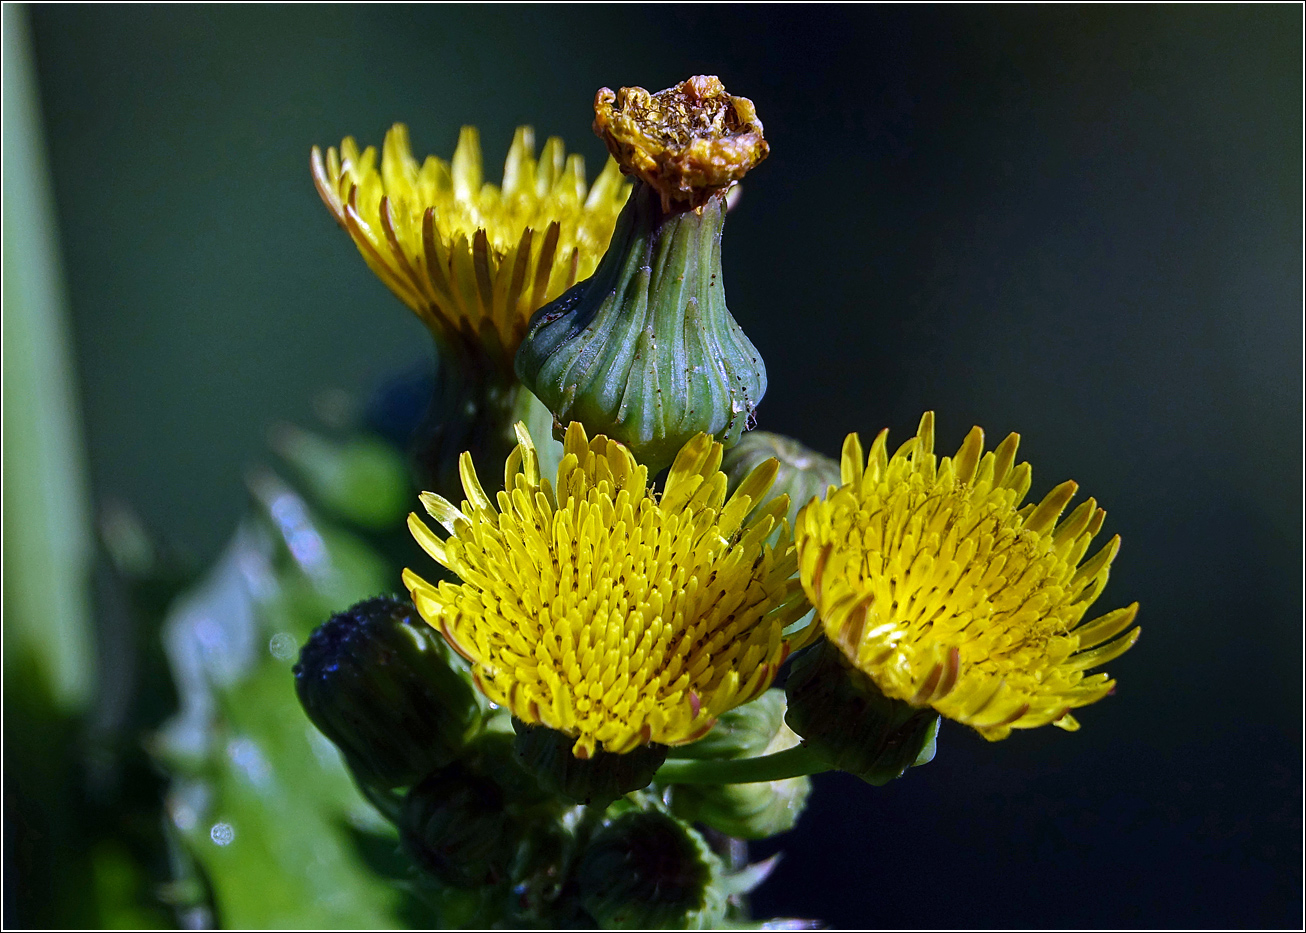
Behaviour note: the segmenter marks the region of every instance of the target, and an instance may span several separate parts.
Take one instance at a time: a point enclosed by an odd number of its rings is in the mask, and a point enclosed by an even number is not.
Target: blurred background
[[[92,517],[121,502],[188,567],[213,563],[248,506],[247,469],[266,459],[271,424],[312,421],[323,389],[363,396],[431,354],[423,326],[371,274],[314,193],[307,155],[348,135],[377,146],[393,121],[409,123],[416,153],[450,156],[461,124],[479,125],[490,181],[521,122],[585,155],[592,178],[606,154],[589,130],[595,89],[637,84],[655,90],[704,72],[756,102],[773,154],[749,179],[729,224],[724,257],[732,312],[766,359],[770,381],[758,424],[834,455],[848,430],[908,437],[924,409],[937,411],[943,449],[979,423],[993,440],[1019,430],[1038,494],[1071,477],[1108,510],[1106,531],[1124,537],[1102,610],[1141,601],[1141,643],[1111,666],[1118,694],[1083,713],[1081,733],[1037,729],[995,745],[946,722],[935,762],[882,789],[843,775],[821,775],[799,829],[753,850],[785,857],[753,902],[757,915],[812,917],[836,927],[1294,927],[1302,922],[1302,10],[1294,6],[893,7],[5,6],[5,609],[7,770],[72,780],[38,762],[54,736],[87,728],[73,713],[102,697],[118,612],[86,576]],[[6,777],[6,925],[38,916],[61,882],[12,865],[46,829]],[[23,649],[47,671],[32,709],[13,698],[9,659]],[[14,356],[36,332],[24,384]]]

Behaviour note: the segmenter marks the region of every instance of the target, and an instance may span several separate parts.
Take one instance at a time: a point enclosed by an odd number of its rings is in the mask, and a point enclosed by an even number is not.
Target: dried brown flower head
[[[604,87],[596,93],[594,129],[626,174],[638,177],[660,193],[663,211],[695,209],[742,177],[768,155],[769,149],[752,101],[728,94],[717,76],[699,75],[653,95],[641,87],[622,88],[618,93]]]

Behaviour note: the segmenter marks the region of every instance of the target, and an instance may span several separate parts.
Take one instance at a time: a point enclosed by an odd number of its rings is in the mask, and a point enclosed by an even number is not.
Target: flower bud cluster
[[[724,863],[689,822],[668,811],[648,788],[668,749],[653,744],[624,755],[600,751],[585,760],[572,755],[573,739],[541,726],[527,726],[477,698],[469,671],[407,602],[381,597],[364,601],[324,622],[309,638],[294,669],[298,698],[312,721],[340,749],[360,788],[397,827],[402,846],[426,885],[447,900],[459,892],[480,892],[478,920],[524,925],[685,928],[713,925],[727,917],[729,891]],[[779,723],[772,691],[762,713],[768,733]],[[757,709],[730,718],[723,729],[758,715]],[[704,748],[710,752],[722,739],[719,729]]]

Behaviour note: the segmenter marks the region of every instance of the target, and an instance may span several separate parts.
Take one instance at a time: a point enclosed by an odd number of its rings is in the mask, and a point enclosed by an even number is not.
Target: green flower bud
[[[701,431],[713,435],[728,447],[751,425],[753,414],[767,387],[763,359],[727,310],[720,258],[725,199],[714,195],[698,210],[663,212],[657,192],[639,182],[620,217],[610,248],[594,274],[536,312],[516,359],[516,373],[562,424],[579,420],[591,435],[600,433],[621,441],[654,473],[668,465],[682,445]]]
[[[788,520],[791,528],[796,527],[797,514],[815,497],[823,499],[831,485],[841,486],[840,463],[785,436],[769,432],[750,431],[736,445],[725,452],[721,468],[728,481],[727,491],[730,495],[756,466],[768,459],[776,459],[779,465],[774,483],[766,495],[754,504],[751,514],[781,494],[789,495]],[[805,629],[812,617],[810,613],[790,630]],[[777,528],[769,539],[773,544],[781,533]]]
[[[620,816],[598,832],[580,859],[577,874],[581,905],[603,928],[626,929],[681,929],[710,927],[724,916],[725,901],[716,885],[722,869],[719,860],[695,831],[672,816],[657,811],[633,812]]]
[[[500,920],[508,926],[571,926],[561,921],[580,910],[573,897],[564,897],[569,867],[577,854],[576,810],[558,795],[544,791],[534,777],[519,766],[513,747],[513,734],[487,730],[470,742],[458,762],[436,773],[408,795],[399,822],[405,847],[425,871],[448,885],[468,888],[502,881],[513,889],[510,901],[499,904]]]
[[[804,810],[811,791],[811,779],[807,775],[777,781],[743,784],[719,785],[687,785],[677,790],[675,812],[686,819],[701,822],[732,837],[755,840],[767,838],[793,830]],[[798,736],[785,726],[777,736],[777,742],[767,749],[767,753],[782,751],[800,744]]]
[[[658,768],[667,757],[666,746],[650,744],[620,755],[598,749],[589,759],[577,759],[571,752],[575,739],[543,726],[526,724],[514,718],[513,723],[516,734],[514,747],[518,762],[535,777],[545,791],[562,795],[570,800],[602,809],[621,796],[648,786]]]
[[[909,767],[928,763],[934,756],[940,717],[931,707],[918,708],[899,700],[885,697],[870,679],[850,664],[839,649],[826,640],[798,657],[793,663],[786,686],[788,705],[786,722],[812,749],[833,767],[853,774],[876,787],[901,776]]]
[[[685,821],[703,823],[729,836],[745,839],[766,838],[792,829],[803,811],[811,786],[810,778],[802,776],[777,781],[719,785],[705,784],[675,785],[670,808]],[[725,713],[707,736],[701,741],[677,750],[678,757],[707,758],[731,758],[754,757],[784,751],[799,744],[799,737],[784,724],[785,698],[783,689],[770,689],[757,700]]]
[[[432,774],[411,789],[405,798],[400,821],[400,836],[405,849],[419,867],[449,886],[470,888],[497,882],[507,877],[522,834],[516,821],[507,809],[505,796],[500,785],[458,762]]]
[[[568,870],[575,855],[576,843],[574,836],[560,820],[532,822],[528,834],[518,848],[510,870],[510,878],[513,883],[513,902],[508,909],[509,919],[514,921],[506,926],[571,929],[577,927],[581,912],[574,898],[574,892],[568,885]]]
[[[380,597],[362,602],[330,619],[312,633],[293,669],[298,697],[310,720],[340,748],[356,776],[379,789],[411,784],[453,760],[479,724],[479,710],[472,688],[448,663],[444,642],[420,617],[410,604],[392,598]]]
[[[793,527],[798,513],[813,497],[824,498],[829,486],[841,484],[840,466],[835,460],[808,448],[797,441],[779,434],[752,430],[724,454],[721,469],[728,479],[728,493],[733,494],[734,489],[757,466],[769,458],[775,458],[779,464],[776,479],[766,496],[754,504],[754,510],[782,494],[788,494],[790,503],[788,518]]]

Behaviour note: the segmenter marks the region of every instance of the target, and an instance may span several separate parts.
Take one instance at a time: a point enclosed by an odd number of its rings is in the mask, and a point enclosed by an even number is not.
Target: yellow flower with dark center
[[[1052,723],[1070,731],[1079,727],[1069,710],[1091,704],[1112,692],[1115,682],[1104,673],[1085,675],[1086,670],[1116,658],[1136,642],[1140,629],[1130,629],[1138,604],[1080,623],[1104,586],[1120,541],[1117,535],[1087,560],[1083,560],[1106,515],[1091,498],[1057,522],[1078,487],[1071,481],[1055,487],[1040,503],[1021,506],[1032,482],[1029,464],[1014,465],[1019,436],[1011,433],[994,451],[985,453],[983,431],[973,428],[954,457],[936,458],[933,451],[933,414],[925,413],[916,436],[888,457],[886,431],[879,433],[866,459],[856,433],[847,438],[841,459],[842,486],[823,501],[813,500],[798,517],[795,533],[802,582],[829,638],[888,696],[937,711],[974,728],[991,741],[1006,737],[1013,728],[1031,728]]]
[[[605,251],[630,188],[611,159],[592,187],[586,185],[583,158],[565,154],[561,139],[550,137],[537,161],[532,129],[518,127],[506,160],[502,185],[483,184],[479,137],[475,127],[463,127],[451,164],[430,155],[420,166],[412,154],[406,125],[396,123],[386,135],[379,164],[374,146],[361,151],[352,137],[323,154],[314,146],[311,161],[317,191],[340,225],[349,233],[371,270],[439,336],[469,340],[486,348],[491,359],[511,375],[513,357],[532,312],[593,272]]]
[[[505,465],[505,491],[497,493],[497,507],[484,492],[466,454],[460,464],[466,499],[460,510],[438,496],[425,492],[422,503],[450,534],[442,541],[414,514],[408,524],[423,549],[464,581],[432,585],[407,569],[403,577],[422,616],[472,665],[474,681],[486,696],[529,724],[541,724],[576,738],[572,754],[588,759],[600,743],[606,752],[624,753],[651,742],[680,746],[703,737],[722,713],[762,694],[789,653],[815,636],[814,624],[788,634],[783,631],[807,612],[785,516],[787,497],[774,499],[744,521],[775,479],[775,460],[759,465],[726,500],[721,445],[702,433],[688,442],[674,461],[660,497],[648,488],[648,473],[624,446],[601,435],[589,440],[581,424],[571,423],[554,485],[540,475],[535,446],[522,425],[517,425],[519,443]],[[777,545],[766,544],[777,524],[782,528]]]

